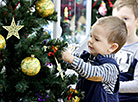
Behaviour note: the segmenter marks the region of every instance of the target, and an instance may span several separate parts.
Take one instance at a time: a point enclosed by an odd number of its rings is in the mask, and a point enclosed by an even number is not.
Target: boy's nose
[[[89,39],[91,43],[94,43],[94,39],[92,37]]]
[[[88,42],[91,44],[93,44],[93,42],[92,37],[91,40],[90,38]]]

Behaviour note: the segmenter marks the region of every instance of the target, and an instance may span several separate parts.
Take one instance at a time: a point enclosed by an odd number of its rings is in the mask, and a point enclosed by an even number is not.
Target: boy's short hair
[[[103,17],[97,20],[96,25],[100,25],[101,26],[107,30],[107,34],[108,38],[107,38],[109,43],[117,43],[119,45],[118,49],[113,52],[114,53],[118,52],[126,42],[127,38],[127,28],[125,22],[119,18],[114,16],[106,16],[108,17]]]
[[[134,14],[135,18],[138,18],[138,0],[116,0],[114,4],[113,8],[117,8],[118,11],[120,8],[125,6],[131,9],[132,9],[132,10]]]

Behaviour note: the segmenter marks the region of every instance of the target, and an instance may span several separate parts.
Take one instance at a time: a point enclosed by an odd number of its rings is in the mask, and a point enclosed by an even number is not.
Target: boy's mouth
[[[87,47],[91,50],[95,49],[93,47],[89,46]]]

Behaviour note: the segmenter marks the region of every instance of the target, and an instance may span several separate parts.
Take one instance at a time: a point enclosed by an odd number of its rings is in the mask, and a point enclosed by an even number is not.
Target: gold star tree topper
[[[10,26],[1,26],[8,31],[8,34],[6,39],[7,39],[9,38],[13,35],[19,39],[20,39],[18,32],[22,27],[25,27],[22,25],[23,26],[19,25],[17,26],[15,23],[14,16],[13,18]]]

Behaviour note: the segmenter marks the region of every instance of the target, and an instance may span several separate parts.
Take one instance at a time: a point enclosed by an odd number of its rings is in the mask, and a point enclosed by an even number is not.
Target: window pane
[[[61,19],[62,17],[61,21],[62,33],[62,37],[64,37],[64,39],[68,40],[69,43],[80,43],[87,37],[86,34],[86,0],[61,0]]]

